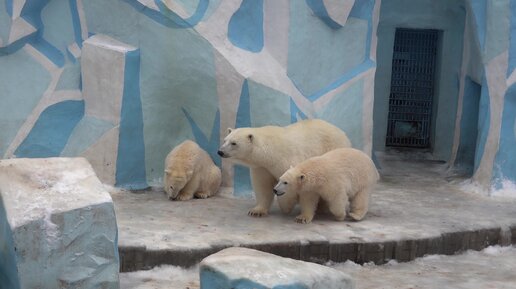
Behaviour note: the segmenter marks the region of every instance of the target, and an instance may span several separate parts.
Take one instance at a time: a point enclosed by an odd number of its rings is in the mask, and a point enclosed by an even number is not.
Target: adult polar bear
[[[221,157],[232,159],[250,168],[252,186],[256,196],[257,205],[249,211],[248,215],[259,217],[267,215],[274,198],[273,189],[281,175],[291,167],[311,157],[318,156],[337,148],[351,147],[351,143],[345,133],[335,126],[320,119],[311,119],[298,122],[284,127],[268,126],[253,128],[247,128],[228,129],[228,134],[218,152]],[[286,213],[290,211],[289,207],[292,202],[291,198],[297,198],[297,194],[285,194],[277,199],[281,210]]]

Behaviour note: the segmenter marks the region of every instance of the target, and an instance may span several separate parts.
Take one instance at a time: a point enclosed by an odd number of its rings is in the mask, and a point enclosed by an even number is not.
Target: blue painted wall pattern
[[[217,86],[221,80],[216,76],[212,44],[195,29],[198,24],[209,19],[221,1],[177,1],[189,15],[184,19],[161,0],[154,0],[155,10],[135,0],[83,1],[80,8],[77,1],[28,0],[21,11],[21,17],[36,28],[35,32],[5,47],[0,47],[0,66],[8,68],[0,72],[0,84],[5,88],[1,96],[9,105],[1,107],[0,124],[7,129],[0,133],[0,154],[4,155],[24,121],[41,98],[56,73],[45,69],[24,49],[25,45],[32,46],[57,68],[63,68],[54,91],[80,91],[82,87],[80,76],[80,61],[69,51],[72,44],[82,48],[84,30],[90,35],[102,33],[139,48],[138,60],[128,55],[125,89],[122,105],[116,176],[117,185],[130,188],[143,188],[161,176],[164,157],[168,151],[185,139],[196,140],[220,165],[220,158],[214,153],[219,144],[221,113]],[[369,58],[372,42],[374,0],[355,1],[346,25],[340,26],[330,18],[322,0],[292,0],[290,4],[289,18],[287,75],[310,104],[366,72],[375,69],[376,63]],[[16,151],[19,156],[42,156],[73,155],[83,151],[113,126],[84,115],[84,101],[65,100],[46,108]],[[251,77],[243,82],[235,119],[237,127],[263,125],[268,123],[283,125],[307,118],[307,107],[297,105],[292,96],[259,83]],[[253,53],[261,53],[266,47],[264,0],[243,0],[230,18],[226,30],[228,41],[236,47]],[[337,124],[347,131],[356,147],[363,145],[362,106],[365,82],[359,80],[346,91],[333,97],[328,103],[320,116]],[[475,166],[480,163],[489,129],[489,92],[485,79],[481,87],[478,132],[475,154]],[[487,27],[487,1],[465,1],[469,3],[475,20],[477,41],[483,49],[487,38],[493,37]],[[512,89],[507,92],[500,143],[500,150],[510,147],[514,138],[514,119],[511,124]],[[512,73],[516,62],[514,57],[516,1],[510,0],[511,21],[508,76]],[[2,15],[12,15],[12,0],[0,0],[0,38],[5,42],[9,24]],[[248,169],[241,167],[235,167],[235,194],[250,190]],[[514,168],[501,164],[501,159],[508,157],[500,155],[496,162],[500,169],[496,175],[515,180],[516,176],[506,173]],[[467,140],[461,136],[464,158],[471,158],[471,138]],[[13,78],[12,72],[31,81],[31,87],[24,87]],[[54,135],[52,142],[37,150],[44,140],[44,135]],[[89,136],[84,130],[89,127],[99,127]],[[79,9],[83,9],[86,21],[81,23]],[[80,145],[80,140],[86,137],[95,139]],[[474,127],[462,127],[469,134],[475,131]],[[17,102],[16,94],[23,95],[23,101]],[[465,103],[466,111],[476,110]],[[52,130],[48,127],[53,123],[57,124]],[[65,124],[57,123],[65,118]],[[344,108],[346,113],[337,113]]]
[[[262,50],[264,43],[263,20],[263,0],[243,0],[240,7],[233,15],[230,20],[228,27],[228,38],[234,45],[243,49],[253,52],[259,52]]]
[[[120,131],[117,160],[116,179],[115,185],[129,189],[140,189],[147,188],[145,164],[145,152],[143,134],[143,122],[142,105],[140,97],[140,50],[128,51],[125,56],[125,67],[123,96],[122,103],[120,121]]]
[[[477,139],[477,134],[479,122],[478,120],[479,116],[481,85],[473,81],[470,77],[466,77],[465,82],[465,89],[463,101],[463,110],[461,122],[461,129],[460,140],[455,165],[462,170],[471,175],[473,172],[475,160],[475,155]],[[487,114],[483,111],[483,115]]]
[[[16,157],[32,157],[36,158],[55,157],[59,156],[66,144],[74,128],[84,115],[84,101],[76,101],[68,100],[50,106],[42,112],[39,118],[28,135],[15,152]]]

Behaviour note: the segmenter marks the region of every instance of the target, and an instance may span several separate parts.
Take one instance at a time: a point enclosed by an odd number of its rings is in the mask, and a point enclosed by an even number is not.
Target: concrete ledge
[[[402,263],[429,254],[441,254],[450,255],[467,249],[480,250],[491,245],[507,245],[516,243],[516,200],[490,198],[469,193],[458,184],[460,180],[449,182],[441,174],[441,164],[410,163],[384,174],[372,197],[370,209],[365,219],[359,222],[348,221],[338,222],[331,216],[317,215],[311,224],[305,225],[293,222],[298,210],[289,216],[283,215],[275,203],[268,217],[254,218],[247,216],[247,210],[254,205],[254,201],[218,196],[204,200],[193,200],[185,202],[170,202],[161,191],[147,191],[136,193],[121,191],[112,191],[119,228],[119,247],[122,272],[148,269],[163,264],[187,267],[195,265],[203,258],[226,247],[246,247],[289,258],[320,263],[351,260],[357,263],[373,262],[380,265],[394,259]]]
[[[423,256],[436,254],[451,255],[468,250],[475,250],[479,251],[489,246],[496,245],[506,246],[512,244],[516,244],[516,238],[512,238],[511,243],[501,243],[502,237],[506,233],[500,227],[473,231],[463,231],[444,234],[436,238],[426,238],[409,240],[366,243],[312,243],[304,244],[300,242],[244,245],[242,247],[254,249],[283,257],[323,264],[329,261],[336,262],[344,262],[349,260],[359,264],[372,262],[378,265],[384,264],[390,260],[395,260],[399,262],[407,262]],[[187,251],[171,250],[147,250],[143,247],[119,247],[121,267],[121,272],[129,272],[141,270],[147,270],[163,264],[185,267],[190,267],[196,265],[204,258],[223,249],[232,247],[229,245],[224,247],[214,247],[199,249],[193,248]],[[516,226],[511,228],[512,236],[516,235]]]

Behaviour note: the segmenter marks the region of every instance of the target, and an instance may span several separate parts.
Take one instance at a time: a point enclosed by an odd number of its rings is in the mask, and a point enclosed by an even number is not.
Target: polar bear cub
[[[164,189],[170,200],[189,200],[194,197],[201,198],[207,198],[215,194],[219,188],[221,183],[221,171],[214,163],[208,153],[201,148],[193,141],[187,140],[174,148],[167,156],[165,162],[164,179]]]
[[[251,181],[256,197],[257,205],[249,211],[248,215],[259,217],[267,215],[274,198],[273,188],[279,178],[289,167],[314,156],[318,156],[337,148],[350,147],[351,144],[346,134],[339,128],[325,121],[318,119],[310,119],[301,121],[284,127],[274,126],[267,126],[252,128],[248,127],[244,128],[228,129],[228,134],[218,152],[221,157],[233,160],[250,168]],[[286,194],[278,199],[279,207],[285,212],[284,203],[288,204],[292,202],[291,198],[297,199],[296,194]]]
[[[279,196],[286,194],[293,193],[298,195],[301,208],[301,214],[295,218],[298,223],[310,223],[314,216],[320,199],[327,202],[330,211],[339,222],[346,218],[346,207],[350,207],[349,216],[356,221],[362,220],[368,210],[370,192],[380,177],[371,158],[361,151],[353,148],[340,148],[328,152],[321,156],[310,158],[287,170],[280,178],[274,189],[274,193]],[[296,203],[287,204],[287,208],[290,212]]]

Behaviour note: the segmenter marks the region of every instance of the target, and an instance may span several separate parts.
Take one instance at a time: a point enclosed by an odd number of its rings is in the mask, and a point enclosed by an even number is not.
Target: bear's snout
[[[224,151],[223,153],[221,150],[218,150],[217,153],[219,156],[224,157],[225,157]]]
[[[284,194],[286,192],[281,192],[275,189],[273,189],[274,194],[278,196],[280,196]]]

